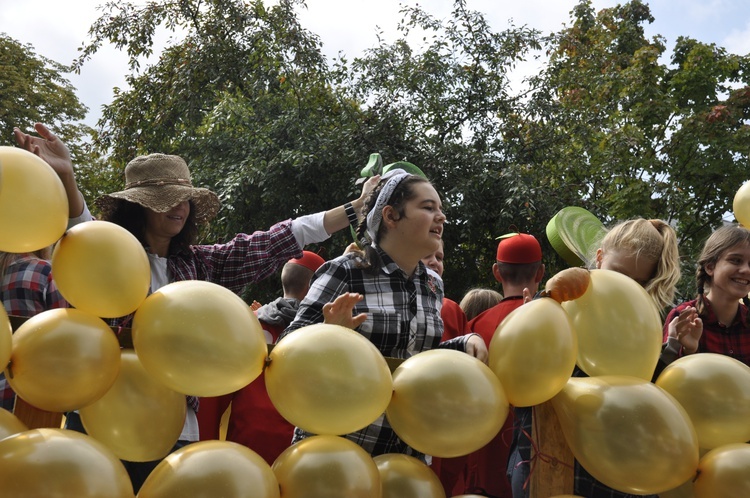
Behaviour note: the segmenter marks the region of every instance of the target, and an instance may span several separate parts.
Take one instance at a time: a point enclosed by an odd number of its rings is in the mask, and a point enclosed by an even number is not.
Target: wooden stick
[[[533,418],[532,439],[536,442],[536,447],[532,446],[532,470],[530,476],[530,498],[547,498],[551,496],[574,493],[574,458],[564,438],[559,421],[550,401],[533,407]],[[534,448],[538,448],[538,457]]]

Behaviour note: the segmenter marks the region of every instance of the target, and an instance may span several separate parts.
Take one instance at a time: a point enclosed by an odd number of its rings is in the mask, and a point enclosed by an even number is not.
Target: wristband
[[[358,223],[358,219],[355,210],[350,202],[349,202],[344,205],[345,210],[350,226],[357,228]]]

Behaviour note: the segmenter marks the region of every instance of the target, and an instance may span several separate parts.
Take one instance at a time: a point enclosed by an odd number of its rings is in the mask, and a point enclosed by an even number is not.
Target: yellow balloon
[[[247,385],[261,374],[268,352],[267,346],[260,323],[251,309],[241,298],[224,287],[210,282],[189,280],[168,284],[149,296],[139,308],[134,316],[132,329],[133,343],[137,354],[146,370],[169,388],[185,394],[208,397],[231,393]]]
[[[659,498],[696,498],[694,490],[694,485],[693,481],[695,478],[695,476],[691,476],[688,480],[681,485],[673,489],[663,492],[659,493]]]
[[[567,442],[574,456],[589,473],[604,484],[618,491],[637,494],[656,494],[679,486],[695,473],[699,458],[697,436],[686,412],[672,396],[652,383],[639,378],[624,376],[603,376],[587,378],[571,378],[561,392],[551,400]]]
[[[181,434],[185,420],[186,410],[185,396],[166,387],[148,374],[132,349],[126,349],[121,351],[121,364],[118,376],[110,389],[100,398],[91,404],[79,410],[80,416],[87,433],[107,446],[120,459],[138,462],[151,461],[161,459],[170,452]]]
[[[509,405],[500,382],[489,367],[474,357],[456,350],[436,349],[417,354],[404,361],[393,373],[394,390],[392,399],[386,411],[388,422],[399,437],[414,449],[426,454],[445,458],[466,455],[484,446],[497,435],[508,415]]]
[[[610,270],[591,270],[591,282],[586,292],[580,298],[561,304],[571,319],[578,341],[577,365],[589,376],[610,375],[625,375],[651,380],[661,352],[662,338],[662,325],[658,310],[652,299],[638,283],[623,274]]]
[[[722,446],[711,450],[702,457],[698,466],[698,474],[694,484],[694,490],[696,498],[711,498],[744,497],[750,496],[750,445],[745,443],[736,443]]]
[[[510,313],[500,324],[492,338],[489,348],[489,366],[498,377],[510,404],[521,407],[527,407],[542,403],[550,399],[562,389],[571,375],[575,366],[577,350],[577,340],[568,316],[559,303],[550,298],[534,299]]]
[[[672,395],[686,410],[697,432],[700,448],[711,449],[731,443],[743,443],[750,440],[750,367],[729,356],[712,353],[703,353],[682,357],[666,367],[655,383]]]
[[[0,197],[0,250],[17,253],[32,252],[52,245],[63,235],[67,227],[69,210],[67,196],[63,185],[56,173],[45,161],[30,152],[16,147],[0,146],[0,165],[2,169],[3,187]]]
[[[750,227],[750,182],[744,182],[737,191],[733,199],[733,213],[737,221],[745,227]]]
[[[13,329],[4,307],[0,305],[0,368],[4,369],[10,360],[12,348],[12,341]]]
[[[364,428],[382,415],[391,399],[393,384],[390,370],[384,356],[367,338],[352,330],[341,326],[321,323],[300,328],[287,336],[274,347],[270,354],[270,362],[265,371],[265,385],[272,403],[283,417],[291,423],[313,434],[328,435],[342,435]]]
[[[342,437],[329,435],[319,435],[310,437],[299,441],[282,452],[273,464],[272,469],[280,485],[281,495],[285,498],[381,498],[381,484],[379,471],[372,457],[363,449],[355,443]]]
[[[60,292],[67,301],[76,308],[101,317],[114,318],[125,316],[135,311],[143,302],[148,294],[150,283],[150,267],[148,258],[141,244],[135,236],[120,226],[106,221],[97,221],[79,224],[68,230],[54,248],[52,259],[52,267],[54,278]]]
[[[138,494],[138,498],[173,498],[178,497],[209,498],[219,497],[230,498],[280,498],[279,485],[271,468],[258,454],[246,447],[233,442],[212,440],[199,442],[188,445],[172,453],[159,463],[145,481]]]
[[[15,434],[28,430],[28,427],[12,413],[9,411],[4,409],[0,409],[0,440]]]
[[[36,429],[14,435],[0,441],[0,479],[3,496],[18,498],[54,497],[59,498],[133,498],[133,490],[130,479],[122,463],[100,443],[89,436],[73,431],[61,429]]]
[[[30,404],[43,410],[58,412],[71,411],[85,406],[100,398],[113,385],[120,367],[120,346],[115,334],[105,322],[97,317],[76,309],[59,308],[45,311],[24,322],[13,335],[13,343],[10,363],[5,371],[6,378],[15,392]]]
[[[403,454],[383,454],[373,458],[380,474],[382,485],[382,498],[445,498],[446,494],[440,480],[431,468],[417,458]]]

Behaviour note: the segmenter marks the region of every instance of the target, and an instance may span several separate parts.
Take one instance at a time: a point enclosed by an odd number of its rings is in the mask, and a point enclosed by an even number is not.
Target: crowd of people
[[[271,345],[311,324],[330,323],[354,329],[372,342],[385,356],[404,359],[428,349],[447,348],[462,351],[486,363],[491,339],[502,319],[534,297],[546,276],[541,246],[535,234],[515,233],[499,241],[492,272],[502,292],[491,288],[470,289],[459,304],[445,297],[443,276],[445,218],[439,193],[427,178],[398,169],[367,179],[359,197],[324,212],[281,221],[265,231],[237,235],[225,244],[197,245],[198,226],[209,223],[220,210],[218,196],[208,189],[193,186],[188,165],[181,157],[155,153],[134,158],[125,169],[125,189],[97,198],[98,218],[116,223],[131,232],[142,244],[151,264],[151,293],[172,281],[203,280],[217,283],[239,294],[248,284],[281,273],[282,297],[255,310]],[[673,302],[681,271],[677,232],[664,220],[637,218],[620,222],[609,229],[588,261],[589,267],[617,271],[640,283],[664,317],[663,350],[657,370],[685,355],[708,352],[728,355],[750,366],[750,337],[748,319],[750,283],[750,230],[736,223],[719,227],[710,235],[696,264],[697,297],[682,304]],[[383,415],[364,429],[345,436],[375,456],[387,453],[406,453],[432,465],[448,496],[471,493],[479,496],[521,498],[529,495],[532,407],[514,407],[498,436],[478,451],[464,457],[441,459],[422,454],[400,439]],[[227,439],[247,445],[271,463],[288,446],[312,435],[282,419],[270,403],[261,378],[236,393],[219,398],[186,397],[187,417],[175,449],[201,439],[218,439],[221,415],[231,409]],[[30,316],[48,309],[68,306],[55,287],[48,252],[30,254],[0,254],[0,294],[8,314]],[[68,194],[70,226],[94,219],[78,188],[68,148],[46,126],[37,123],[34,135],[15,129],[17,145],[43,158],[58,174]],[[327,262],[304,246],[326,240],[332,233],[352,226],[359,244]],[[601,483],[576,462],[574,494],[589,497],[630,497]],[[157,462],[126,462],[136,492]],[[3,408],[13,409],[13,392],[0,377]],[[66,416],[67,428],[86,432],[73,411]],[[131,317],[121,317],[112,324],[128,324]],[[577,369],[571,375],[586,375]]]

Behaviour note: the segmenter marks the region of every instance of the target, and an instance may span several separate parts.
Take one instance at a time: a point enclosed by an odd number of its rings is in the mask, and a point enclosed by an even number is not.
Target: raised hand
[[[338,325],[354,329],[364,322],[366,318],[366,314],[362,313],[355,316],[352,315],[354,306],[363,299],[363,295],[356,293],[344,293],[337,297],[333,302],[325,304],[323,307],[324,322],[326,323]]]
[[[51,166],[61,180],[68,196],[69,206],[69,214],[71,218],[79,216],[83,210],[84,201],[76,183],[72,161],[68,147],[52,132],[44,125],[36,122],[35,129],[40,136],[36,137],[23,132],[18,128],[14,128],[14,137],[20,147],[38,156]]]
[[[668,333],[670,337],[677,338],[682,346],[685,353],[690,354],[694,353],[698,350],[699,340],[702,335],[703,327],[702,321],[694,307],[690,307],[680,312],[680,314],[670,322],[668,329]]]

